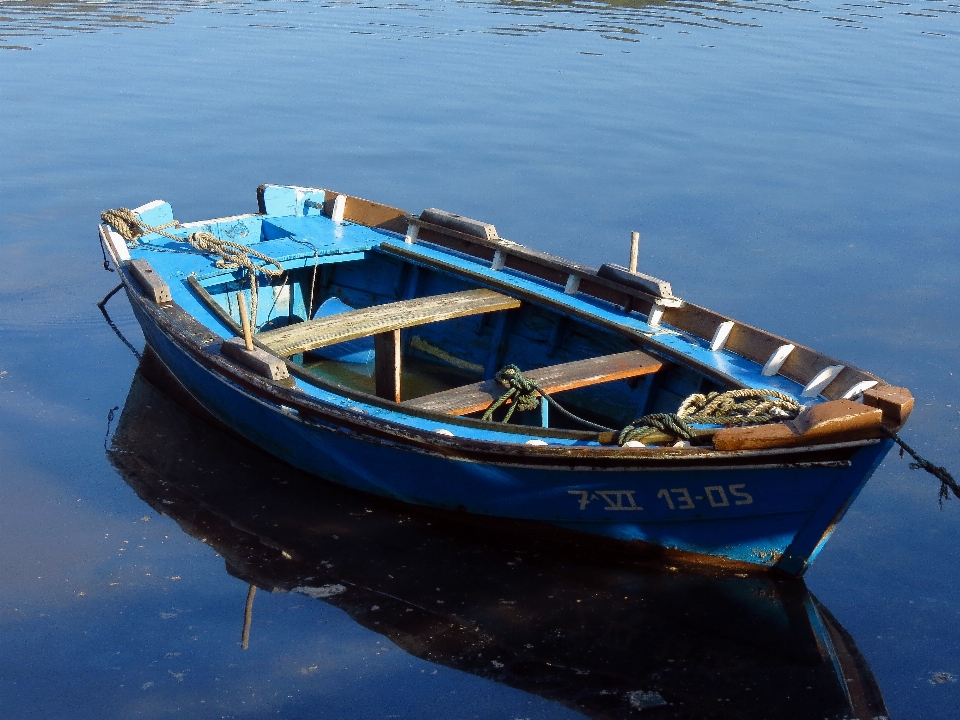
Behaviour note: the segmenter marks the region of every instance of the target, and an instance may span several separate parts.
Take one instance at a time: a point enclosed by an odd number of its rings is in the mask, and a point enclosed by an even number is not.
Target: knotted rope
[[[692,394],[682,402],[676,413],[662,413],[650,414],[637,419],[625,427],[618,436],[618,442],[621,446],[630,441],[640,440],[651,432],[658,431],[686,440],[691,440],[697,436],[693,424],[710,424],[727,426],[756,425],[792,419],[802,410],[802,405],[792,397],[774,390],[748,388],[720,393]]]
[[[902,459],[905,450],[915,461],[908,466],[912,469],[923,469],[941,481],[939,493],[939,499],[941,510],[943,505],[943,500],[949,499],[948,487],[956,497],[960,499],[960,487],[949,472],[943,467],[935,465],[921,456],[895,433],[888,431],[888,434],[900,448],[899,454]]]
[[[561,406],[533,380],[523,377],[520,369],[516,365],[508,364],[493,376],[496,382],[505,387],[507,391],[490,406],[482,416],[482,420],[492,421],[494,412],[509,400],[513,400],[504,417],[500,422],[507,423],[517,409],[522,412],[537,409],[540,405],[541,396],[561,413],[574,421],[591,428],[602,431],[607,431],[611,429],[596,424],[572,414]]]
[[[130,248],[136,246],[140,237],[146,234],[155,233],[177,242],[186,242],[193,248],[202,253],[220,256],[214,265],[220,269],[245,269],[251,292],[251,315],[256,326],[258,298],[258,285],[256,277],[258,272],[272,278],[283,274],[284,268],[278,261],[245,245],[220,239],[208,232],[201,231],[192,233],[186,238],[173,235],[165,232],[166,228],[180,226],[177,221],[154,227],[142,221],[136,213],[126,208],[113,209],[101,212],[101,220],[113,226],[125,240]],[[259,266],[252,261],[250,255],[266,263]]]

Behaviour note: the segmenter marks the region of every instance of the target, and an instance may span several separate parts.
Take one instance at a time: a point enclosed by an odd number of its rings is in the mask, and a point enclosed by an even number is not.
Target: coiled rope
[[[139,238],[146,234],[155,233],[177,242],[186,242],[199,252],[219,256],[214,265],[220,269],[245,269],[251,292],[251,316],[255,322],[257,317],[258,287],[256,276],[258,272],[272,278],[283,274],[284,268],[278,261],[249,247],[235,242],[222,240],[210,233],[201,231],[192,233],[186,238],[170,234],[164,231],[170,227],[179,227],[179,222],[175,221],[156,227],[151,226],[141,220],[131,209],[121,208],[103,211],[100,219],[115,228],[125,240],[129,248],[137,246]],[[265,265],[258,265],[251,260],[251,256],[263,261]]]
[[[489,407],[482,416],[482,420],[492,421],[494,412],[509,400],[513,400],[504,417],[500,422],[507,423],[517,409],[522,412],[539,408],[541,396],[562,414],[576,422],[596,430],[609,432],[611,429],[576,416],[561,406],[533,380],[523,377],[520,369],[516,365],[508,364],[494,375],[494,381],[507,388],[506,392]]]
[[[623,445],[631,441],[642,441],[642,437],[654,431],[660,431],[685,440],[691,440],[697,436],[693,424],[710,424],[727,426],[758,425],[787,420],[795,418],[803,408],[797,400],[776,390],[746,388],[719,393],[694,394],[685,399],[676,413],[664,413],[650,414],[637,419],[625,427],[618,436],[618,444]]]
[[[692,426],[696,424],[709,424],[729,426],[766,424],[795,418],[804,407],[796,400],[780,391],[748,388],[719,393],[693,394],[685,399],[676,413],[658,413],[646,415],[632,422],[619,432],[618,443],[622,445],[633,440],[638,440],[654,431],[659,431],[684,440],[693,440],[698,434]],[[509,401],[513,402],[500,422],[508,423],[516,410],[522,412],[539,408],[542,398],[564,415],[578,423],[597,430],[610,432],[611,429],[576,416],[561,406],[533,380],[524,377],[516,365],[510,364],[498,371],[493,379],[508,390],[483,413],[482,420],[492,421],[495,411]]]

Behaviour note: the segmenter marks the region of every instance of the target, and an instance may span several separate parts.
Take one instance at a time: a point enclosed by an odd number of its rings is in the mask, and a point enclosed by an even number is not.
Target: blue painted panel
[[[286,216],[300,216],[321,215],[326,193],[320,189],[291,186],[265,185],[262,195],[267,215]]]
[[[180,228],[175,232],[171,233],[178,236],[185,237],[194,232],[206,232],[212,234],[220,240],[232,242],[244,245],[249,245],[259,242],[261,238],[261,231],[262,217],[257,215],[247,215],[222,220],[199,223],[191,223]]]
[[[291,216],[297,214],[297,191],[291,187],[268,185],[263,190],[263,196],[264,209],[267,215]]]
[[[164,201],[157,201],[159,204],[151,208],[136,212],[141,221],[151,226],[156,227],[170,223],[174,221],[174,216],[172,208],[170,204]]]

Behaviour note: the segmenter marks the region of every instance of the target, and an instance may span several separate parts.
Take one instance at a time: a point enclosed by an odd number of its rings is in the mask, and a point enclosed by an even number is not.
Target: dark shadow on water
[[[108,456],[123,478],[153,509],[174,519],[184,532],[208,544],[224,557],[227,572],[255,587],[274,592],[297,591],[342,609],[361,625],[382,634],[410,654],[557,702],[595,718],[709,718],[874,718],[887,715],[879,687],[850,636],[799,580],[700,573],[578,557],[535,538],[506,538],[487,528],[457,528],[428,514],[328,485],[285,465],[186,410],[190,402],[149,349],[132,384]],[[270,628],[257,625],[255,598],[251,597],[248,632],[251,646]],[[245,620],[237,615],[238,641]]]

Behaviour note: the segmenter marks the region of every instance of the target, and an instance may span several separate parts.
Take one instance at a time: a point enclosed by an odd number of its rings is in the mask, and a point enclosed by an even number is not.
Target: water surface
[[[3,624],[0,697],[16,717],[232,716],[417,717],[575,717],[577,713],[631,716],[630,692],[656,693],[670,705],[645,707],[642,716],[790,717],[855,716],[848,699],[803,634],[774,631],[742,583],[720,593],[714,581],[632,569],[577,570],[564,581],[561,559],[515,561],[495,546],[477,567],[517,568],[518,597],[479,597],[470,614],[515,664],[498,668],[450,659],[474,647],[471,635],[435,651],[426,624],[411,629],[395,620],[380,630],[342,595],[322,600],[296,593],[257,592],[249,651],[238,647],[248,583],[278,579],[257,530],[217,543],[173,511],[160,515],[165,497],[132,485],[106,427],[108,411],[126,405],[139,363],[104,322],[95,304],[116,282],[101,267],[94,226],[101,209],[165,198],[183,221],[252,211],[260,182],[327,186],[415,211],[432,205],[495,223],[502,236],[592,265],[625,259],[630,229],[642,231],[641,269],[669,279],[683,297],[820,349],[912,389],[919,403],[904,435],[934,460],[959,469],[958,422],[960,174],[960,5],[951,2],[483,3],[274,2],[0,3],[0,177],[0,257],[8,271],[0,288],[0,620]],[[823,606],[872,671],[891,718],[955,718],[959,704],[957,502],[936,503],[937,483],[894,456],[884,462],[798,589],[774,592],[773,614],[796,624],[799,608]],[[618,678],[589,658],[598,625],[533,659],[547,663],[581,656],[590,674],[545,675],[537,665],[527,685],[517,680],[525,644],[576,622],[535,594],[538,571],[564,586],[652,598],[609,613],[620,623],[638,622],[642,640],[617,650],[635,672]],[[650,635],[643,624],[701,587],[707,588],[698,624],[708,639],[693,644],[675,618]],[[785,668],[805,667],[823,704],[796,705],[795,685],[779,684]],[[121,296],[108,307],[137,348],[143,343]],[[195,483],[200,475],[176,471],[186,445],[171,441],[165,474]],[[492,613],[500,599],[518,601],[521,633],[503,635],[511,616]],[[430,569],[421,564],[401,599],[423,600]],[[225,550],[245,545],[256,562],[225,572]],[[322,574],[326,557],[308,557],[324,585],[357,578],[357,571]],[[434,540],[483,549],[470,538],[437,529]],[[770,641],[745,651],[751,617]],[[223,452],[213,438],[210,457],[250,464],[241,451]],[[689,684],[665,680],[662,668],[681,662]],[[723,607],[741,614],[724,630]],[[725,636],[737,652],[715,655]],[[719,665],[736,673],[703,680]],[[764,685],[766,703],[745,699]]]

